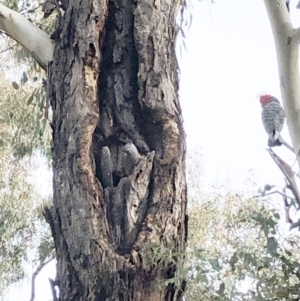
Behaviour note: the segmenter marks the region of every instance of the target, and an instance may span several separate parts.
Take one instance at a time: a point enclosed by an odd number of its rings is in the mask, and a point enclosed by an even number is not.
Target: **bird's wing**
[[[274,142],[278,139],[280,133],[283,127],[285,116],[283,109],[278,101],[273,101],[265,105],[262,111],[262,118],[263,124],[267,133],[269,134],[270,140]]]
[[[261,114],[263,125],[265,129],[268,134],[272,134],[273,133],[275,129],[274,124],[274,119],[275,115],[274,110],[268,110],[264,109]]]
[[[283,127],[285,118],[285,114],[284,110],[280,107],[276,113],[275,115],[274,122],[275,131],[279,133],[281,132]]]

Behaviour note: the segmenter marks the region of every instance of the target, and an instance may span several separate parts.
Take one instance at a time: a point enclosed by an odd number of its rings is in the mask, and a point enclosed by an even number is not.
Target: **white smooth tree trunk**
[[[299,28],[295,29],[292,25],[289,14],[287,10],[285,0],[264,0],[270,21],[273,33],[276,49],[281,91],[286,118],[292,141],[293,147],[297,156],[298,164],[300,167],[300,91],[299,68],[299,52],[300,32]]]
[[[31,53],[31,54],[40,65],[44,69],[46,69],[49,62],[52,61],[53,55],[54,45],[54,41],[42,30],[29,21],[24,17],[20,14],[8,8],[0,3],[0,30],[4,31],[8,35],[20,44]]]

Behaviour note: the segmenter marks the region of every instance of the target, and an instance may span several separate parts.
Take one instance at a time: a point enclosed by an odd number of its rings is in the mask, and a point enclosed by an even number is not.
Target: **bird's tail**
[[[283,139],[281,135],[279,135],[277,139],[274,142],[273,140],[269,138],[268,142],[268,146],[271,147],[279,146],[283,145],[289,149],[290,151],[294,152],[294,149]]]
[[[270,147],[281,146],[283,144],[279,139],[278,137],[276,140],[272,140],[270,137],[268,140],[268,146]]]

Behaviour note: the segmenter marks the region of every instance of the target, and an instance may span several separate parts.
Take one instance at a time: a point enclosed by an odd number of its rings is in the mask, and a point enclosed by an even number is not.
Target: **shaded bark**
[[[54,183],[54,208],[46,214],[52,230],[57,254],[58,280],[61,300],[181,300],[184,287],[184,281],[177,287],[173,284],[164,285],[165,280],[173,278],[182,260],[185,249],[187,231],[185,165],[185,137],[183,129],[181,112],[178,100],[178,79],[175,53],[176,25],[175,19],[180,5],[179,1],[146,2],[142,1],[129,2],[122,0],[82,2],[75,0],[70,2],[59,23],[53,62],[49,68],[48,94],[53,108],[53,129],[54,151],[53,157]],[[159,249],[163,255],[159,258],[152,255]],[[168,252],[163,253],[164,247]]]

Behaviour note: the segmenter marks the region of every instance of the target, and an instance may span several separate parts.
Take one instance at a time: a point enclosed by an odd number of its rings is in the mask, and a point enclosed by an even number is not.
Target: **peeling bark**
[[[173,284],[164,285],[164,281],[173,277],[182,260],[185,249],[187,233],[185,165],[185,137],[178,97],[178,85],[177,64],[175,53],[176,25],[175,19],[180,5],[180,1],[147,2],[143,1],[103,0],[82,2],[75,0],[70,2],[61,21],[52,63],[49,67],[49,96],[53,110],[53,130],[54,150],[53,159],[54,181],[54,209],[47,212],[47,219],[51,227],[56,249],[60,300],[133,300],[137,301],[182,300],[184,281],[177,287]],[[167,248],[175,256],[152,260],[152,252],[157,246]],[[182,253],[181,258],[174,253]],[[158,291],[157,285],[164,287]]]

